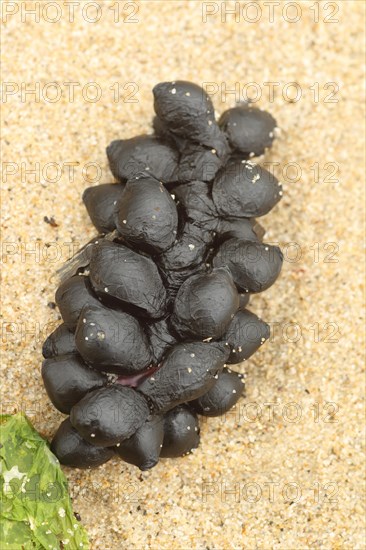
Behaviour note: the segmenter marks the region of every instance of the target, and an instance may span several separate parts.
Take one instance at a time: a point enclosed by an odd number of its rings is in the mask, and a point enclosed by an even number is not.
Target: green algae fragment
[[[86,531],[74,516],[66,478],[62,471],[58,460],[50,451],[47,441],[38,434],[24,414],[19,413],[14,415],[0,415],[0,489],[1,493],[0,534],[0,549],[5,550],[39,550],[43,549],[52,550],[85,550],[90,548]]]

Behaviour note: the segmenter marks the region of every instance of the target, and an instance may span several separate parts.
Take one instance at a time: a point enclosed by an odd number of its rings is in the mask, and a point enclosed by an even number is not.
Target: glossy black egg
[[[113,446],[130,437],[144,424],[149,415],[149,407],[145,398],[135,390],[126,386],[116,384],[90,392],[73,407],[70,414],[70,420],[73,426],[84,439],[90,443],[98,446],[107,447]]]
[[[218,124],[227,137],[232,148],[237,151],[255,156],[263,154],[266,148],[271,147],[275,137],[276,121],[270,113],[255,107],[249,104],[243,104],[227,110],[220,117]]]
[[[90,262],[89,273],[91,284],[96,294],[101,297],[113,297],[122,306],[130,307],[131,312],[136,314],[154,318],[158,318],[164,315],[166,307],[166,291],[155,263],[149,258],[135,252],[123,245],[105,240],[94,246]]]
[[[262,216],[268,213],[279,201],[282,195],[282,186],[276,177],[264,168],[249,161],[243,161],[238,158],[227,163],[218,173],[215,178],[213,183],[212,194],[213,201],[219,213],[222,217],[243,217],[250,218]]]
[[[243,375],[233,371],[225,367],[218,375],[218,378],[212,388],[207,392],[196,400],[189,403],[189,406],[193,408],[200,415],[213,417],[222,415],[229,411],[237,402],[243,393],[245,388]]]
[[[214,109],[212,102],[206,92],[199,86],[193,83],[185,81],[175,81],[171,82],[163,82],[156,85],[153,89],[155,113],[172,134],[183,137],[207,147],[216,149],[219,156],[225,155],[228,147],[226,138],[216,123]]]
[[[143,471],[150,469],[155,466],[158,462],[163,443],[164,433],[164,428],[163,417],[159,416],[151,416],[132,436],[118,443],[114,449],[117,455],[125,461],[136,466]]]
[[[172,144],[155,136],[149,135],[143,135],[127,139],[113,141],[107,148],[107,154],[111,171],[114,176],[118,181],[123,182],[133,178],[143,172],[148,172],[153,177],[160,181],[165,182],[174,181],[174,174],[178,165],[179,153]]]
[[[164,412],[180,404],[197,398],[208,391],[215,382],[215,377],[223,368],[229,352],[226,346],[215,343],[194,342],[177,344],[170,349],[164,359],[160,368],[149,377],[143,381],[137,390],[147,397],[155,412]]]
[[[195,413],[185,405],[181,405],[166,413],[164,417],[164,438],[160,456],[163,458],[173,458],[182,456],[187,454],[199,446],[200,438],[200,431],[198,419]]]
[[[56,408],[62,413],[69,414],[72,407],[88,392],[106,385],[108,381],[107,376],[85,365],[79,357],[75,355],[64,355],[62,356],[49,358],[44,360],[42,366],[42,377],[45,388],[50,399]]]
[[[98,306],[88,306],[82,310],[75,334],[75,339],[77,348],[84,361],[95,369],[111,373],[124,374],[134,374],[147,368],[152,363],[152,356],[147,336],[138,320],[129,314],[107,308],[99,304]]]
[[[214,269],[209,273],[194,275],[185,281],[180,288],[175,299],[173,313],[171,319],[172,325],[177,333],[183,338],[202,339],[210,337],[214,339],[221,337],[226,331],[239,306],[239,296],[230,273],[226,268]]]
[[[115,211],[117,202],[120,198],[124,190],[124,184],[102,184],[86,188],[83,193],[82,198],[91,220],[94,225],[100,233],[106,233],[111,232],[116,228],[115,219]]]
[[[178,226],[178,215],[176,205],[170,194],[161,183],[151,178],[143,178],[128,181],[124,192],[117,206],[117,229],[126,241],[131,245],[151,253],[160,253],[172,246],[176,238]]]
[[[73,354],[77,353],[74,334],[68,329],[64,323],[62,323],[48,336],[43,345],[42,349],[42,353],[44,358],[49,358],[55,356],[59,356],[69,354]]]
[[[264,344],[266,340],[270,337],[270,328],[268,324],[263,321],[256,315],[248,310],[245,309],[237,312],[222,340],[229,344],[231,352],[227,362],[231,364],[239,363],[251,357],[260,346]]]
[[[213,260],[214,267],[228,266],[238,290],[243,293],[255,293],[264,291],[272,285],[278,277],[282,267],[283,259],[283,255],[279,247],[263,243],[252,242],[235,239],[229,239],[220,246]]]
[[[101,305],[98,299],[94,294],[88,277],[81,275],[75,275],[63,282],[58,288],[55,295],[55,300],[60,311],[64,323],[69,330],[75,330],[81,311],[86,305]]]
[[[52,440],[50,449],[57,457],[61,464],[70,467],[84,469],[88,469],[97,467],[106,462],[114,455],[113,450],[109,448],[92,445],[83,439],[71,424],[69,417],[62,422]]]

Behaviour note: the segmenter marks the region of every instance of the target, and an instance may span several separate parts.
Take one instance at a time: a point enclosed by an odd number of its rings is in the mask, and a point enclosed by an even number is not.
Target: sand
[[[25,410],[41,434],[50,439],[63,417],[49,404],[40,376],[42,341],[59,322],[58,310],[50,308],[57,282],[55,271],[76,249],[95,234],[81,201],[82,190],[90,184],[113,181],[106,162],[105,148],[111,140],[150,131],[153,113],[151,87],[161,80],[185,79],[208,85],[218,114],[249,93],[276,117],[283,133],[264,159],[284,183],[284,200],[261,221],[267,229],[266,242],[280,242],[286,259],[281,277],[270,290],[253,298],[249,307],[272,324],[272,339],[251,359],[237,368],[246,375],[246,396],[231,415],[202,422],[202,444],[191,456],[162,462],[145,474],[116,458],[95,471],[66,470],[76,510],[90,533],[93,548],[105,550],[134,549],[359,549],[364,547],[363,460],[364,378],[363,258],[364,186],[362,69],[365,8],[363,1],[322,2],[269,3],[274,11],[271,23],[268,3],[259,2],[260,13],[251,2],[241,2],[237,21],[227,11],[234,2],[143,1],[128,5],[121,0],[118,23],[117,2],[99,1],[100,13],[88,2],[81,2],[71,23],[67,6],[61,1],[45,10],[42,1],[39,20],[24,13],[34,2],[3,2],[3,12],[19,10],[4,21],[2,37],[3,117],[2,140],[3,163],[3,312],[3,412]],[[45,223],[45,215],[56,223]]]

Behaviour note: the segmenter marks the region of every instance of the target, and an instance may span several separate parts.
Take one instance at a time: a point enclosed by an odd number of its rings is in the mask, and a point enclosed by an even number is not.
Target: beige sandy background
[[[235,96],[226,92],[236,87],[239,94],[262,92],[257,104],[275,114],[283,134],[263,161],[272,163],[286,190],[282,202],[264,220],[268,242],[281,242],[287,259],[280,279],[268,292],[252,299],[251,309],[273,324],[272,339],[245,365],[239,367],[247,376],[247,394],[231,416],[202,422],[202,444],[192,455],[172,461],[165,460],[146,474],[116,459],[93,472],[66,470],[76,510],[90,533],[93,548],[106,550],[133,549],[360,549],[364,547],[363,454],[364,387],[363,364],[363,236],[364,204],[362,63],[365,5],[361,0],[323,3],[299,2],[292,9],[286,1],[274,6],[274,21],[270,22],[268,4],[259,2],[261,12],[241,1],[238,21],[224,11],[235,6],[233,2],[144,1],[131,4],[102,1],[100,21],[95,7],[81,1],[71,22],[65,3],[58,2],[62,15],[51,6],[37,21],[24,13],[34,2],[3,2],[3,13],[19,10],[4,21],[2,36],[3,107],[3,294],[3,411],[25,410],[41,433],[50,439],[63,416],[50,406],[40,378],[41,341],[59,321],[58,311],[50,308],[56,286],[55,269],[95,233],[81,202],[82,190],[92,183],[113,181],[106,162],[105,147],[112,140],[150,131],[153,112],[151,88],[159,81],[181,79],[210,84],[218,113],[235,104]],[[54,217],[57,227],[46,223],[43,216]],[[271,99],[268,82],[277,83]],[[215,12],[203,22],[204,11]],[[90,102],[100,90],[102,97]],[[33,88],[38,95],[24,93]],[[74,99],[68,95],[74,85]]]

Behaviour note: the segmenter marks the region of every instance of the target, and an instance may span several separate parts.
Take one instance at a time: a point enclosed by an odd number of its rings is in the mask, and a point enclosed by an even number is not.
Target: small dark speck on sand
[[[49,218],[48,216],[44,216],[44,222],[45,222],[53,227],[57,227],[60,225],[58,224],[57,224],[53,216]]]

